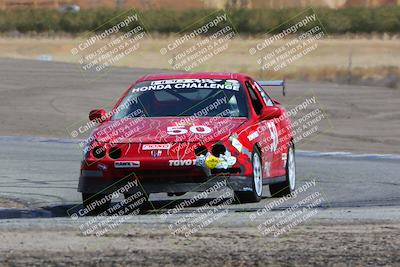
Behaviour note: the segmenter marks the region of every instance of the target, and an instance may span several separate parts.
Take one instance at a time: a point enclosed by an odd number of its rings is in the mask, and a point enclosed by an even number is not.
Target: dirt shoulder
[[[194,71],[217,71],[243,72],[255,76],[260,74],[273,79],[282,77],[306,80],[320,80],[327,81],[346,80],[348,75],[348,67],[351,63],[353,80],[363,84],[374,81],[387,84],[397,84],[400,67],[400,43],[398,39],[379,39],[371,35],[366,38],[337,38],[333,37],[318,41],[318,48],[287,67],[278,71],[261,72],[255,58],[248,53],[249,49],[263,42],[264,38],[245,38],[238,36],[229,42],[229,48],[222,53],[209,59],[197,67]],[[71,63],[77,63],[79,59],[71,54],[71,50],[85,39],[63,38],[31,38],[27,37],[13,38],[2,38],[0,40],[0,57],[28,59],[42,58]],[[153,36],[140,42],[140,52],[132,53],[115,63],[119,66],[135,68],[157,68],[170,69],[171,66],[168,61],[169,57],[160,55],[159,51],[175,41],[174,37],[165,38]],[[272,51],[284,45],[287,41],[275,41],[269,46]],[[185,41],[188,47],[198,44],[199,38]],[[101,40],[98,45],[106,45],[109,40]]]
[[[17,208],[21,209],[22,208],[26,208],[26,204],[25,206],[23,203],[16,201],[15,200],[2,197],[0,197],[0,209],[9,208]]]
[[[120,225],[100,237],[93,234],[83,235],[82,224],[90,222],[94,217],[86,217],[75,220],[68,218],[3,220],[0,226],[0,261],[2,266],[121,266],[234,266],[399,266],[400,260],[398,249],[400,242],[398,235],[400,228],[400,208],[386,207],[323,209],[307,220],[278,236],[270,234],[262,235],[257,226],[280,211],[275,211],[259,216],[254,220],[250,220],[252,212],[233,212],[213,222],[208,226],[189,236],[182,234],[172,235],[170,228],[171,223],[178,222],[183,214],[173,216],[160,223],[160,215],[141,215],[128,218]]]
[[[18,231],[2,232],[0,246],[0,258],[3,266],[58,266],[62,265],[75,266],[123,266],[127,265],[150,266],[164,265],[169,266],[314,266],[395,266],[400,262],[398,234],[400,230],[400,222],[387,222],[378,223],[310,223],[297,227],[285,235],[276,238],[269,236],[263,236],[258,233],[257,228],[250,226],[210,227],[190,237],[171,235],[165,225],[124,225],[117,230],[102,237],[90,236],[83,236],[78,230],[67,227],[63,229],[43,229],[33,231],[28,229]]]

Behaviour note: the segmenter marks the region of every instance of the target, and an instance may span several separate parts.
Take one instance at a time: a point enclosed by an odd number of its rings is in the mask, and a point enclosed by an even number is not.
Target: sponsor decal
[[[223,80],[217,79],[172,79],[168,80],[159,80],[153,81],[152,80],[151,85],[168,84],[172,84],[191,83],[216,83],[221,81]]]
[[[230,168],[235,164],[237,160],[235,156],[234,158],[229,151],[227,151],[223,154],[222,154],[218,157],[213,156],[209,151],[206,155],[201,155],[197,156],[196,163],[197,166],[208,167],[206,168],[213,169],[226,169]]]
[[[232,138],[231,143],[232,141],[232,146],[236,148],[239,152],[241,152],[243,148],[243,146],[239,140],[235,138]]]
[[[162,150],[152,150],[151,153],[152,157],[156,158],[161,156],[162,154]]]
[[[169,160],[169,166],[179,167],[184,166],[192,166],[196,165],[196,159],[189,159],[185,160]]]
[[[194,124],[194,122],[188,121],[184,121],[182,120],[176,123],[177,126],[193,126]]]
[[[140,161],[115,161],[114,163],[114,167],[117,168],[136,168],[140,167]]]
[[[169,150],[171,148],[171,144],[144,144],[143,143],[142,150]]]
[[[287,154],[286,153],[282,153],[282,155],[283,167],[287,166],[286,165],[287,158]]]
[[[245,148],[242,144],[237,138],[238,136],[237,134],[233,134],[233,135],[229,137],[229,139],[233,147],[235,147],[239,152],[244,154],[247,155],[251,160],[252,154],[246,147]]]
[[[266,174],[266,176],[270,176],[271,164],[271,162],[265,162],[264,166],[264,170]]]
[[[253,141],[255,139],[259,136],[258,131],[256,131],[254,132],[247,136],[247,137],[249,141]]]
[[[108,168],[106,164],[102,163],[98,163],[97,167],[98,167],[99,170],[106,171]]]
[[[237,91],[239,91],[240,85],[240,83],[236,80],[226,80],[224,86],[225,84],[225,89]]]
[[[137,87],[132,89],[132,93],[143,92],[151,90],[156,90],[177,89],[191,89],[195,88],[204,89],[223,89],[228,90],[239,91],[240,85],[239,81],[235,80],[208,79],[176,79],[172,80],[166,80],[152,81],[150,85],[148,86]]]
[[[275,152],[278,146],[278,133],[274,122],[268,122],[267,125],[270,132],[270,134],[272,141],[271,148],[271,152]]]

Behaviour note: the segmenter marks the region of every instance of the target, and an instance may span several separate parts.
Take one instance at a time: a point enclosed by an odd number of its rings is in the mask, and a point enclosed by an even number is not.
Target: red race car
[[[258,82],[244,74],[218,73],[185,73],[183,74],[160,74],[143,76],[129,87],[109,113],[102,109],[91,111],[89,117],[91,121],[99,123],[86,142],[79,183],[79,192],[82,192],[84,204],[91,203],[102,198],[129,183],[137,185],[124,191],[125,197],[132,195],[138,189],[144,191],[147,198],[150,193],[166,192],[170,195],[180,195],[188,192],[201,191],[223,180],[234,192],[239,202],[259,202],[263,193],[263,185],[268,184],[272,196],[284,196],[295,189],[295,156],[291,123],[286,111],[278,101],[270,98],[263,87],[276,86],[285,86],[283,81]],[[110,198],[105,198],[101,205],[109,206]]]

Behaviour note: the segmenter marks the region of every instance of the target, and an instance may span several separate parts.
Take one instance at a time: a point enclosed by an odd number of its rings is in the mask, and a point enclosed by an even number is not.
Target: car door
[[[263,148],[262,149],[263,155],[264,177],[270,177],[281,176],[284,171],[282,160],[282,152],[280,148],[282,143],[280,139],[281,125],[280,120],[275,119],[267,120],[263,119],[260,123],[260,126],[262,130],[262,144]],[[256,81],[250,80],[249,82],[251,86],[253,91],[257,96],[262,105],[262,109],[266,109],[275,105],[271,98],[265,93],[261,86],[258,85]]]
[[[271,126],[269,121],[264,120],[258,120],[254,128],[258,132],[260,136],[259,135],[258,143],[261,149],[261,154],[263,170],[263,177],[265,178],[271,176],[271,164],[273,160],[273,150],[271,149],[274,145],[274,139],[272,131],[268,130]],[[257,92],[251,80],[246,80],[245,85],[249,94],[252,108],[256,116],[260,116],[262,111],[265,106],[260,96]]]

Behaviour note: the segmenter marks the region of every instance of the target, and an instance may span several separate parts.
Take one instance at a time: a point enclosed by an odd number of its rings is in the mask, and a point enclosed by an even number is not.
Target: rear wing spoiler
[[[285,80],[272,80],[268,81],[258,81],[258,84],[263,87],[263,86],[267,87],[272,86],[281,86],[282,88],[282,95],[284,96],[286,95],[285,86]]]

